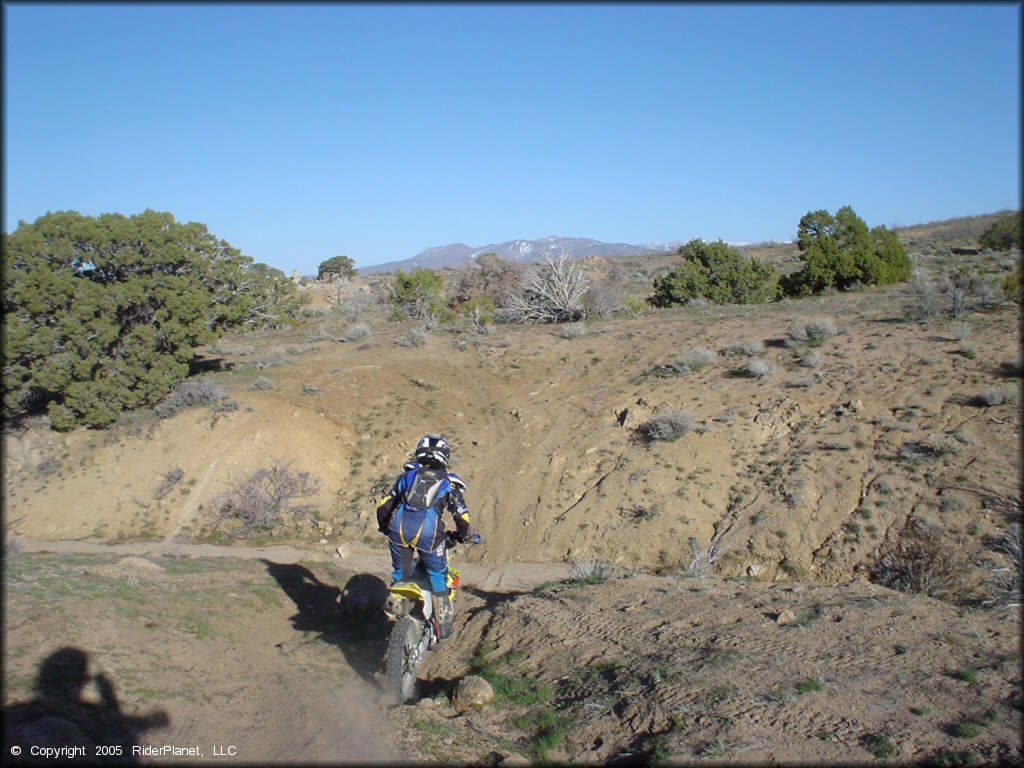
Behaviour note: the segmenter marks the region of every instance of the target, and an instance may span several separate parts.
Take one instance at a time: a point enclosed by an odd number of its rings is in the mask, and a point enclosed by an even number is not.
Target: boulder
[[[789,609],[784,609],[779,612],[776,617],[776,623],[781,626],[792,623],[797,619],[793,611]]]
[[[475,709],[480,709],[491,701],[494,696],[494,691],[490,684],[483,678],[475,675],[470,675],[460,680],[456,687],[452,697],[453,708],[460,714]]]

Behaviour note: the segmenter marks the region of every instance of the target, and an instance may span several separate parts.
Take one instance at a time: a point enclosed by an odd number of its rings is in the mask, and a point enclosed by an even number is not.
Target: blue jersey
[[[389,537],[403,547],[411,547],[421,550],[433,551],[443,542],[446,530],[443,515],[445,509],[451,513],[457,524],[464,522],[468,528],[469,516],[462,492],[466,484],[454,473],[416,463],[405,465],[403,474],[397,479],[389,495],[382,500],[378,507],[378,521],[382,525],[387,521]]]

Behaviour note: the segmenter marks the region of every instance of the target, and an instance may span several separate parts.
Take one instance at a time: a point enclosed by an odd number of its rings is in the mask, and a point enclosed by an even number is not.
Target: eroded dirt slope
[[[193,539],[207,532],[218,493],[279,458],[322,479],[315,502],[323,526],[293,530],[292,537],[314,543],[326,535],[327,549],[376,537],[371,490],[390,478],[423,432],[442,431],[456,444],[457,470],[467,479],[475,523],[488,540],[488,562],[597,557],[619,564],[670,571],[689,561],[691,537],[703,547],[717,534],[731,547],[722,573],[840,581],[871,565],[912,518],[936,520],[971,547],[1005,527],[1017,486],[1020,453],[1018,401],[986,406],[980,396],[998,387],[1019,387],[1019,307],[969,316],[960,326],[908,324],[893,312],[895,293],[877,292],[758,307],[682,310],[634,319],[590,323],[578,329],[501,327],[494,335],[434,333],[423,348],[397,346],[400,327],[385,323],[363,344],[254,338],[248,354],[224,355],[236,368],[211,376],[239,406],[226,414],[195,407],[166,420],[60,435],[38,430],[6,437],[7,532],[33,538],[116,540],[120,537]],[[678,410],[692,414],[692,429],[678,440],[645,444],[638,429],[648,421]],[[814,347],[786,344],[792,325],[824,317],[837,332]],[[670,364],[695,346],[709,350],[712,359],[698,371],[668,375]],[[156,498],[164,476],[177,467],[183,477],[165,496]],[[753,358],[775,371],[755,379],[742,373]],[[280,366],[257,368],[258,361],[290,347]],[[272,379],[273,389],[251,388],[260,375]]]
[[[475,589],[470,600],[493,609],[473,611],[454,643],[429,668],[434,697],[395,714],[403,724],[403,743],[436,758],[451,754],[456,762],[529,759],[574,763],[659,762],[663,764],[718,761],[742,764],[863,764],[881,760],[897,764],[960,759],[986,764],[1020,763],[1019,614],[967,611],[927,598],[915,598],[861,581],[831,587],[639,576],[590,585],[560,585],[516,597]],[[505,686],[506,694],[487,707],[459,715],[443,696],[453,682],[481,669],[501,690],[502,679],[529,684],[526,689]]]

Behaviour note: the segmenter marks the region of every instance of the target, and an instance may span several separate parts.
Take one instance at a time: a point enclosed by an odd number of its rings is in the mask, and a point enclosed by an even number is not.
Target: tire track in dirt
[[[184,526],[192,521],[197,515],[201,501],[220,461],[220,457],[214,459],[202,476],[194,492],[188,496],[172,527],[168,531],[164,539],[165,542],[171,542],[180,534]]]
[[[847,761],[864,751],[865,740],[879,734],[900,734],[901,759],[934,752],[943,745],[946,731],[917,714],[923,707],[959,711],[965,701],[948,671],[951,648],[975,644],[972,655],[1012,659],[1014,632],[987,634],[972,628],[978,618],[957,615],[957,610],[859,582],[833,587],[750,583],[739,586],[715,579],[689,588],[677,579],[637,576],[590,586],[558,586],[503,600],[500,610],[472,619],[478,639],[461,643],[460,652],[467,660],[476,648],[490,648],[487,655],[503,673],[535,679],[558,690],[558,703],[572,720],[572,750],[558,757],[569,761],[604,762],[629,754],[641,757],[659,743],[676,758],[723,752],[739,762],[764,762],[769,758],[818,763]],[[435,671],[448,678],[460,676],[458,659],[447,659]],[[988,694],[998,707],[1011,687]],[[996,741],[1014,731],[1010,721]],[[484,730],[499,730],[481,719]],[[985,619],[1000,627],[998,616]],[[939,641],[921,644],[934,634]]]
[[[239,748],[238,755],[222,758],[227,762],[251,762],[257,753],[260,762],[391,763],[410,757],[394,749],[387,725],[393,714],[380,703],[381,689],[357,672],[356,661],[300,638],[286,643],[287,661],[268,649],[273,637],[285,631],[281,620],[292,610],[287,604],[281,618],[252,618],[253,647],[237,649],[253,661],[253,669],[231,671],[220,657],[196,657],[192,662],[203,671],[202,695],[231,700],[232,705],[198,718],[176,703],[172,726],[159,737],[172,744],[216,737]],[[271,562],[278,566],[305,568],[300,563],[330,563],[342,570],[336,579],[324,578],[318,589],[344,588],[346,581],[367,573],[385,577],[389,568],[386,550],[358,549],[343,559],[323,550],[283,545],[261,547],[179,543],[166,541],[103,543],[93,541],[16,539],[8,544],[21,554],[76,554],[99,557],[120,556],[124,561],[103,568],[108,572],[121,572],[131,578],[166,579],[159,567],[146,565],[170,558],[230,558]],[[534,588],[542,582],[566,577],[564,564],[515,564],[508,568],[494,568],[486,564],[456,563],[472,592],[466,596],[467,608],[489,601],[489,595],[505,595]],[[337,668],[341,675],[325,678],[315,670]],[[224,675],[233,682],[218,683],[214,673]],[[464,627],[467,617],[456,616],[460,629]],[[306,576],[302,582],[315,585],[315,577]],[[455,651],[443,649],[438,661]],[[272,692],[273,706],[267,706],[267,692]],[[420,676],[430,677],[430,662]],[[266,620],[274,621],[272,632]]]

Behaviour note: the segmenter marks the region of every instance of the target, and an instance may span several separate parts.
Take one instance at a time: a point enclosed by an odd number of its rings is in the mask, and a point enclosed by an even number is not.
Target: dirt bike
[[[429,578],[419,558],[412,578],[396,582],[390,586],[384,607],[385,614],[395,622],[390,635],[385,663],[387,687],[396,704],[403,704],[412,699],[415,694],[418,670],[428,650],[433,649],[442,638],[437,606],[438,598],[432,591]],[[460,572],[449,564],[447,580],[450,600],[454,601],[459,585]],[[457,545],[450,532],[446,535],[445,548],[449,551]],[[473,532],[466,543],[480,544],[483,537]]]

